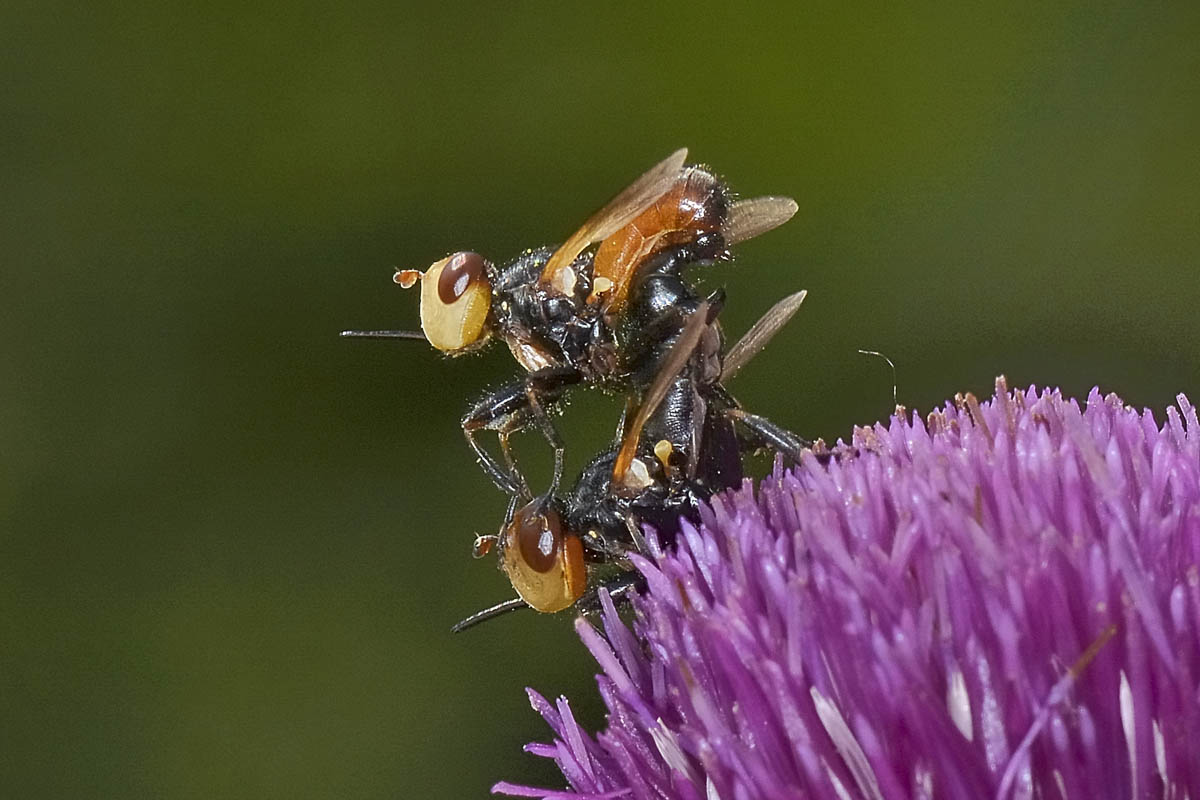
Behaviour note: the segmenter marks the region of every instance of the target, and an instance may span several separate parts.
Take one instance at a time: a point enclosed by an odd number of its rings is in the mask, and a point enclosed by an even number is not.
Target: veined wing
[[[702,302],[689,318],[679,337],[673,345],[655,378],[644,394],[640,405],[631,422],[626,426],[621,446],[614,464],[612,482],[614,489],[625,486],[626,476],[636,454],[642,431],[646,423],[664,399],[669,389],[701,341],[708,323],[708,302]]]
[[[687,156],[687,148],[681,148],[650,169],[595,213],[553,253],[544,268],[540,278],[541,282],[563,290],[569,281],[565,281],[563,272],[585,248],[596,242],[601,241],[628,224],[663,195],[672,185],[682,168]]]
[[[796,201],[787,197],[763,196],[735,201],[731,205],[723,230],[726,243],[731,245],[753,238],[777,227],[788,221],[799,210]]]
[[[771,307],[738,341],[724,356],[720,381],[724,383],[734,376],[741,368],[763,349],[766,345],[791,318],[805,299],[807,291],[803,290],[783,298]]]

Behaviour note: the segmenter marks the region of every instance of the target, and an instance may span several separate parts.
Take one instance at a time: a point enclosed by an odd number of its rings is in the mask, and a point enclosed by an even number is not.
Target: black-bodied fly
[[[625,394],[628,408],[634,408],[661,368],[694,311],[705,301],[686,278],[686,268],[731,259],[729,247],[779,226],[794,214],[798,205],[788,197],[769,197],[735,200],[723,182],[701,166],[685,166],[687,150],[682,148],[646,172],[584,223],[563,245],[529,250],[501,267],[473,252],[455,252],[424,270],[399,270],[393,280],[403,287],[421,286],[421,331],[345,331],[344,336],[384,338],[423,338],[449,356],[473,352],[494,338],[502,339],[527,374],[479,399],[462,418],[463,433],[486,473],[501,490],[513,496],[529,492],[508,444],[510,435],[535,425],[554,449],[555,467],[547,496],[556,496],[563,472],[563,443],[548,413],[572,386],[586,384]],[[497,432],[503,462],[485,449],[475,437],[481,429]],[[688,441],[680,440],[678,457],[695,460],[700,452]],[[720,306],[719,294],[706,299]]]

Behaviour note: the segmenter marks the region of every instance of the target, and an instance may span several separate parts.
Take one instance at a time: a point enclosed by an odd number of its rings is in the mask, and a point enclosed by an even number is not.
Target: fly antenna
[[[891,359],[882,353],[877,351],[871,350],[858,349],[857,352],[864,355],[875,356],[882,359],[888,364],[892,371],[893,381],[893,406],[897,406],[897,391],[896,368]]]
[[[529,607],[522,598],[517,597],[500,603],[475,613],[455,624],[451,629],[452,633],[457,633],[498,616],[514,611]]]

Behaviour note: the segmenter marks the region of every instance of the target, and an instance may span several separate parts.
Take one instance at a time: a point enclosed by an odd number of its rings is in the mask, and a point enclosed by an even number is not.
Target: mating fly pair
[[[456,252],[424,271],[400,270],[394,280],[405,288],[421,283],[421,331],[347,331],[343,335],[382,338],[424,338],[442,352],[457,355],[478,350],[493,337],[502,339],[527,374],[478,400],[461,421],[468,442],[491,481],[513,498],[506,529],[522,525],[539,533],[525,536],[539,544],[522,559],[537,567],[551,565],[553,554],[584,549],[563,533],[561,549],[536,511],[552,508],[559,495],[565,449],[549,414],[571,386],[587,383],[627,397],[621,447],[614,449],[607,483],[593,461],[570,497],[612,497],[630,526],[635,506],[643,508],[639,520],[691,497],[705,498],[729,483],[725,474],[741,476],[740,454],[746,446],[790,447],[799,441],[762,418],[745,414],[720,386],[725,360],[720,329],[715,320],[724,299],[720,292],[702,299],[684,277],[686,268],[730,259],[729,246],[774,228],[794,215],[796,203],[788,198],[766,197],[734,201],[721,181],[700,166],[685,167],[686,150],[679,150],[644,174],[588,220],[559,247],[528,251],[501,268],[472,252]],[[548,491],[517,513],[516,498],[531,496],[509,446],[511,433],[535,425],[554,449],[554,472]],[[579,598],[581,567],[567,569],[575,583],[552,602],[528,602],[543,611],[559,610]],[[482,430],[496,431],[503,462],[481,446],[475,436]],[[510,566],[514,552],[500,536],[502,561],[520,594],[522,581]],[[591,556],[601,561],[615,550],[591,535]],[[636,458],[645,426],[645,440],[655,442],[651,461]],[[651,477],[645,464],[658,462],[664,475]],[[732,431],[738,422],[744,445]]]

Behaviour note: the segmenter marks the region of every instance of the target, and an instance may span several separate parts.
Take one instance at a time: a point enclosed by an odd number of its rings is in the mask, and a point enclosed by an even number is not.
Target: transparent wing
[[[807,292],[803,290],[783,298],[771,307],[725,354],[720,382],[724,383],[731,378],[762,349],[791,318],[805,299]]]
[[[675,379],[682,370],[700,342],[708,323],[708,303],[702,302],[689,318],[655,378],[643,396],[641,404],[632,420],[626,428],[621,446],[614,464],[612,481],[615,488],[623,485],[625,475],[633,461],[644,425],[662,402]]]
[[[788,221],[799,210],[796,201],[787,197],[764,196],[736,201],[731,204],[723,232],[727,244],[733,244],[753,238],[779,226]]]
[[[563,286],[561,279],[557,280],[562,269],[570,265],[581,252],[590,245],[606,238],[630,222],[662,196],[672,185],[682,169],[687,156],[687,148],[681,148],[645,173],[593,215],[554,252],[546,264],[540,278],[542,283],[557,286]]]

